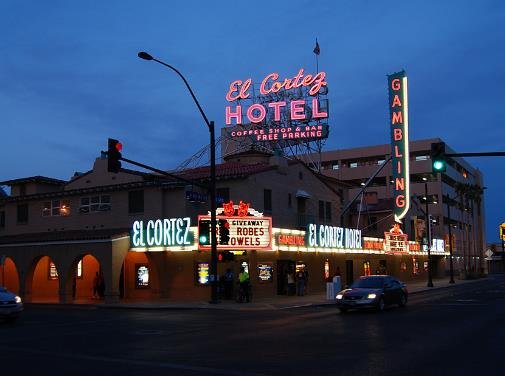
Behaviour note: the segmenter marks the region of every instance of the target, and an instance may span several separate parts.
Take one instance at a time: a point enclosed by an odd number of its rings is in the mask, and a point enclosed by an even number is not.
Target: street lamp
[[[454,279],[453,258],[452,237],[452,232],[451,227],[452,227],[451,223],[451,219],[450,208],[451,200],[449,195],[447,195],[447,201],[448,221],[448,228],[449,242],[449,246],[450,274],[450,279],[449,283],[453,284],[455,283]]]
[[[431,224],[429,214],[428,201],[428,197],[427,178],[423,177],[424,184],[425,188],[425,210],[426,218],[427,238],[428,246],[427,244],[428,260],[428,280],[427,287],[433,287],[432,277],[431,262]]]
[[[189,84],[185,78],[177,69],[170,65],[153,57],[146,52],[141,52],[137,53],[139,58],[150,61],[151,60],[156,62],[174,71],[184,82],[200,112],[209,130],[210,138],[210,181],[210,192],[211,230],[211,273],[210,277],[211,283],[211,298],[210,303],[218,303],[217,278],[217,247],[216,224],[216,177],[215,132],[214,121],[209,121]]]

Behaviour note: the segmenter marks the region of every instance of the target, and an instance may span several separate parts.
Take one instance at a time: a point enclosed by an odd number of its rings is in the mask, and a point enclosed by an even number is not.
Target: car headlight
[[[376,294],[374,293],[369,293],[367,297],[367,299],[374,299],[376,298]]]
[[[341,300],[343,298],[343,294],[337,294],[336,297],[337,300]]]
[[[19,304],[20,303],[22,302],[21,298],[19,296],[15,296],[15,302]]]

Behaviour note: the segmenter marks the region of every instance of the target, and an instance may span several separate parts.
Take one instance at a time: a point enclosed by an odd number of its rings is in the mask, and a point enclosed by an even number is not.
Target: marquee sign
[[[306,74],[302,67],[294,77],[279,79],[279,73],[271,73],[264,77],[259,86],[259,98],[253,98],[254,93],[252,79],[236,80],[232,82],[226,95],[226,100],[231,103],[235,102],[235,106],[229,105],[225,107],[225,124],[233,128],[229,134],[232,138],[253,137],[256,141],[299,140],[314,140],[328,137],[328,124],[307,124],[312,120],[319,120],[328,118],[327,106],[322,106],[318,95],[327,93],[326,72],[320,72],[314,75]],[[252,102],[247,108],[244,104],[245,100]]]
[[[388,75],[389,103],[390,114],[392,167],[393,185],[394,209],[394,220],[401,223],[401,219],[407,214],[410,204],[410,198],[409,187],[410,183],[409,172],[409,155],[408,114],[407,81],[407,77],[404,71]]]
[[[361,230],[330,226],[326,225],[309,224],[307,227],[306,240],[308,247],[335,248],[346,249],[363,249],[362,242]]]
[[[408,236],[402,232],[399,224],[395,223],[392,229],[390,229],[390,232],[384,232],[384,245],[385,253],[393,254],[406,253],[409,251],[409,247]]]
[[[255,210],[250,208],[248,203],[241,202],[237,205],[230,201],[217,210],[217,250],[245,250],[249,249],[260,250],[270,250],[272,238],[272,218],[264,216]],[[211,250],[210,235],[210,215],[198,216],[199,227],[199,235],[198,250]]]

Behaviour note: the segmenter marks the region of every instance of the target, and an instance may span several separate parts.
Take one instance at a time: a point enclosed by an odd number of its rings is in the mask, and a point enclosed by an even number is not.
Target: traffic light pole
[[[431,230],[431,222],[429,214],[428,201],[428,194],[427,183],[425,180],[425,204],[426,222],[427,234],[427,238],[428,246],[427,244],[428,264],[428,280],[427,287],[433,287],[432,276],[431,253],[431,242],[432,244],[431,237],[432,237]]]
[[[146,52],[143,51],[138,53],[138,57],[148,61],[152,60],[172,70],[182,79],[205,122],[209,130],[210,138],[210,181],[210,195],[211,203],[210,207],[211,215],[211,271],[210,275],[211,285],[211,298],[210,303],[218,303],[217,260],[217,253],[216,218],[216,181],[215,148],[215,129],[214,122],[209,120],[206,115],[196,97],[188,82],[181,72],[174,67],[164,62],[153,57]]]

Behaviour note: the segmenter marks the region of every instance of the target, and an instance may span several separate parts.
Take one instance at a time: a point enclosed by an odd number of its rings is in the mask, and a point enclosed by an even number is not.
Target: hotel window
[[[26,204],[21,204],[17,206],[17,223],[27,223],[28,221],[28,205]]]
[[[82,197],[80,201],[80,205],[79,210],[80,213],[87,213],[101,211],[107,211],[111,210],[111,199],[110,195],[98,195],[96,196],[86,197]]]
[[[138,190],[136,191],[129,191],[128,194],[128,212],[131,213],[142,213],[144,210],[144,191],[142,190]]]
[[[269,189],[264,189],[264,210],[267,211],[271,212],[272,210],[272,191]]]
[[[331,209],[331,202],[326,202],[325,204],[326,208],[325,213],[325,219],[327,222],[331,222],[332,218]]]
[[[415,157],[415,161],[423,161],[428,160],[428,156],[426,155],[420,155]]]
[[[324,201],[319,200],[319,219],[320,221],[324,221],[325,217],[325,213],[324,212],[325,208],[324,205]]]
[[[337,164],[333,164],[332,167],[333,170],[338,170],[339,169],[339,165]]]
[[[43,203],[43,207],[42,214],[44,216],[68,216],[70,213],[70,200],[53,200],[51,201],[47,201]]]
[[[358,166],[358,162],[350,162],[349,164],[349,168],[357,168]]]
[[[218,202],[229,202],[230,200],[230,189],[226,187],[227,188],[217,188],[216,191],[216,195]]]
[[[381,165],[385,163],[385,159],[382,159],[377,161],[377,165]]]

